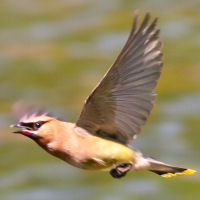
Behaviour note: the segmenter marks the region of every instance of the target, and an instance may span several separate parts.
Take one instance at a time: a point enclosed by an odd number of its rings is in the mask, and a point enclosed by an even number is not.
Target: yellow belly
[[[130,148],[126,146],[119,143],[101,138],[100,137],[92,136],[93,137],[89,143],[88,147],[86,147],[86,151],[88,156],[85,161],[85,162],[82,163],[81,168],[93,170],[107,170],[111,169],[120,164],[125,163],[130,163],[135,160],[134,159],[134,151]]]

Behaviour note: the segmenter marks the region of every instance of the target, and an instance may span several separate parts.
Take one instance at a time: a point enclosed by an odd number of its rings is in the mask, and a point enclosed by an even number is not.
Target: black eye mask
[[[27,128],[28,129],[36,131],[37,130],[44,124],[48,121],[38,121],[36,122],[26,122],[28,123],[24,122],[20,122],[20,125]]]

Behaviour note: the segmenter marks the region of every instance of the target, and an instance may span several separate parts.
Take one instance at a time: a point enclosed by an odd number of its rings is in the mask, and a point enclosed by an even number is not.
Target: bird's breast
[[[80,128],[70,124],[62,133],[58,133],[63,137],[49,143],[46,150],[51,154],[61,159],[74,166],[85,169],[94,170],[103,170],[112,168],[118,164],[132,162],[134,158],[134,154],[133,150],[122,144],[112,141],[104,139],[103,138],[94,136],[86,131]]]

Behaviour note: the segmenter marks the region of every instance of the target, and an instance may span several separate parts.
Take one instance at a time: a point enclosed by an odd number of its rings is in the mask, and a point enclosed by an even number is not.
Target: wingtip
[[[153,20],[152,24],[155,24],[156,25],[158,21],[158,17],[157,17]]]
[[[151,16],[150,12],[146,12],[145,17],[150,18]]]
[[[136,10],[134,13],[134,18],[133,23],[134,25],[138,23],[140,13],[139,10]]]
[[[140,12],[140,10],[138,9],[134,11],[134,18],[139,18]],[[150,12],[146,12],[144,16],[144,19],[148,20],[147,19],[149,20],[151,17],[151,13]],[[156,25],[158,21],[159,18],[157,17],[155,17],[152,23],[152,24]]]
[[[137,17],[139,16],[139,12],[140,12],[138,9],[134,11],[134,16]]]

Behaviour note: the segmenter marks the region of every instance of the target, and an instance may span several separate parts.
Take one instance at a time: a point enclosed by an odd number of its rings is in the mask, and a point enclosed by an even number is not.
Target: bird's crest
[[[28,105],[21,101],[20,101],[16,103],[15,103],[13,107],[14,114],[15,118],[17,118],[18,121],[26,121],[28,119],[41,116],[45,116],[57,118],[50,112],[46,112],[46,110],[44,109],[38,109],[34,106],[32,105]]]

